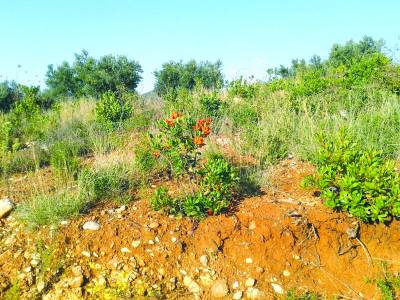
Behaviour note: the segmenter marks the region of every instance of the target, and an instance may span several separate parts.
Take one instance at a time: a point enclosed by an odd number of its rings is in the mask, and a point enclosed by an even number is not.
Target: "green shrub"
[[[78,157],[79,153],[79,148],[75,143],[67,141],[59,141],[52,145],[50,149],[50,164],[57,174],[63,177],[71,178],[75,178],[77,176],[79,169],[79,161]]]
[[[153,209],[159,211],[161,210],[168,213],[177,214],[195,218],[202,218],[207,215],[216,215],[228,208],[231,202],[236,185],[239,181],[236,170],[221,156],[215,156],[210,158],[208,162],[202,165],[197,172],[196,177],[192,180],[193,188],[197,191],[176,198],[172,198],[165,187],[158,188],[151,199],[151,204]]]
[[[130,104],[117,97],[115,93],[111,92],[107,92],[102,95],[101,99],[97,102],[96,107],[96,117],[99,122],[107,127],[112,129],[115,128],[131,116],[133,108]]]
[[[249,82],[241,77],[240,79],[234,80],[229,83],[227,88],[229,97],[240,97],[244,99],[251,99],[255,97],[257,92],[257,86],[258,85],[249,83]]]
[[[352,142],[351,138],[344,130],[337,137],[329,139],[324,135],[321,139],[321,146],[316,160],[318,184],[322,191],[321,197],[325,200],[326,205],[337,210],[343,210],[366,222],[373,222],[377,221],[382,222],[389,221],[393,218],[400,217],[400,178],[396,170],[393,162],[385,159],[381,151],[371,150],[364,150],[358,145]]]
[[[75,192],[71,191],[64,191],[60,193],[49,195],[42,194],[34,197],[30,200],[24,203],[17,208],[17,217],[23,222],[29,226],[34,227],[51,224],[56,224],[61,221],[77,215],[81,213],[86,209],[87,205],[86,201]]]
[[[207,116],[215,117],[219,117],[221,115],[224,104],[219,98],[217,94],[215,93],[209,95],[205,95],[200,98],[200,102],[202,109]]]
[[[105,167],[97,169],[92,169],[86,168],[79,174],[78,183],[81,195],[87,202],[93,205],[101,201],[110,199],[125,203],[130,200],[129,192],[132,191],[136,184],[130,177],[129,169],[123,165],[117,165],[113,166]]]

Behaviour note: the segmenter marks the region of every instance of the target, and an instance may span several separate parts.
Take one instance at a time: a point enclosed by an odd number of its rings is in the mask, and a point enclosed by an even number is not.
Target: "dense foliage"
[[[193,90],[196,85],[200,85],[207,89],[218,89],[222,87],[224,82],[224,78],[222,72],[222,63],[219,61],[212,63],[207,61],[198,63],[194,60],[192,60],[186,63],[173,61],[163,64],[162,69],[154,72],[156,79],[155,87],[154,88],[159,96],[163,96],[166,100],[175,98],[180,89]]]
[[[116,92],[119,89],[124,89],[128,91],[134,91],[141,79],[142,68],[136,61],[130,60],[125,56],[119,56],[107,55],[97,59],[90,56],[86,50],[81,53],[75,55],[75,60],[71,65],[66,62],[55,68],[53,65],[49,65],[46,77],[46,83],[49,89],[49,93],[54,96],[74,97],[83,96],[98,96],[108,91]]]
[[[393,161],[386,160],[380,151],[372,150],[362,150],[358,145],[351,141],[351,137],[347,135],[342,131],[335,139],[329,139],[325,136],[321,137],[321,147],[318,152],[316,161],[318,186],[322,189],[321,197],[326,201],[326,205],[335,209],[347,211],[354,216],[368,222],[375,221],[383,222],[400,217],[400,177],[397,172]]]

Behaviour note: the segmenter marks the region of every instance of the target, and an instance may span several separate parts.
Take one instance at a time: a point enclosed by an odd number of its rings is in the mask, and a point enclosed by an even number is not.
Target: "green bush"
[[[78,157],[79,153],[79,147],[72,142],[64,141],[59,141],[52,145],[49,150],[50,154],[50,164],[57,174],[63,177],[70,178],[74,178],[77,176],[79,169],[79,161]]]
[[[117,97],[115,93],[111,92],[107,92],[102,95],[101,99],[97,102],[96,107],[96,117],[99,122],[104,125],[108,128],[115,128],[132,115],[132,111],[133,109],[130,103],[123,101],[123,99]]]
[[[224,106],[224,104],[220,99],[216,93],[214,93],[209,95],[205,95],[200,98],[200,102],[203,112],[204,110],[205,115],[213,117],[218,117],[222,114],[222,110]]]
[[[236,185],[239,181],[236,170],[221,156],[213,156],[197,171],[195,179],[195,192],[181,196],[182,197],[172,198],[165,187],[161,187],[157,189],[150,201],[153,209],[159,211],[161,210],[168,213],[177,214],[195,218],[202,218],[207,215],[216,215],[228,208],[231,202]]]
[[[125,203],[130,200],[129,192],[133,190],[136,184],[130,177],[129,169],[123,165],[114,165],[116,166],[105,167],[97,169],[91,169],[87,168],[82,171],[79,176],[78,181],[79,188],[81,192],[81,197],[85,198],[87,203],[95,204],[102,200],[110,199]]]
[[[216,63],[204,62],[197,63],[196,61],[192,60],[184,64],[183,62],[173,62],[173,61],[163,64],[162,69],[154,72],[156,79],[154,90],[158,93],[157,94],[167,100],[175,100],[179,90],[183,89],[186,90],[193,90],[198,85],[200,85],[207,89],[220,89],[223,85],[222,63],[218,60]]]
[[[253,84],[250,83],[242,77],[240,79],[234,80],[229,83],[227,89],[229,97],[240,97],[244,99],[251,99],[255,97],[257,92],[257,85],[253,83]]]
[[[316,159],[318,184],[322,191],[321,196],[325,201],[326,205],[337,210],[343,210],[366,222],[384,222],[389,221],[393,218],[400,217],[400,178],[397,172],[393,161],[386,160],[381,151],[371,150],[364,150],[358,145],[352,142],[351,137],[343,131],[335,138],[321,137],[321,146]]]
[[[80,214],[86,209],[87,205],[86,201],[75,192],[71,191],[63,191],[63,192],[51,195],[40,194],[34,197],[29,201],[25,202],[17,208],[17,217],[23,222],[29,226],[34,227],[51,224],[56,224],[61,221]]]
[[[46,76],[46,83],[49,88],[49,94],[58,97],[69,97],[90,96],[97,97],[108,91],[117,92],[121,87],[129,91],[134,91],[141,79],[142,68],[136,61],[130,60],[125,56],[117,56],[107,55],[97,59],[90,56],[87,51],[83,50],[81,54],[75,54],[75,61],[71,66],[66,62],[56,68],[52,65],[48,65],[48,70]]]

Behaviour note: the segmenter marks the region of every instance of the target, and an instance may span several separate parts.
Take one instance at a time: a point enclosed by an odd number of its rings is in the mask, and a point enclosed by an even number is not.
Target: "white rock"
[[[94,221],[90,221],[86,222],[82,227],[84,230],[90,230],[95,231],[99,230],[101,226],[100,225],[98,222]]]
[[[288,270],[284,270],[283,273],[284,276],[287,277],[291,275],[291,274]]]
[[[148,243],[148,244],[153,245],[154,245],[154,241],[153,240],[149,240]]]
[[[120,251],[123,253],[130,253],[131,252],[128,248],[124,247],[123,248],[122,247]]]
[[[253,287],[255,285],[256,281],[254,278],[248,278],[245,283],[245,286],[248,287]]]
[[[253,262],[252,258],[246,258],[245,261],[247,264],[252,264]]]
[[[229,289],[226,281],[221,279],[215,282],[211,288],[211,293],[212,297],[217,298],[222,298],[229,294]]]
[[[271,283],[273,290],[278,294],[284,294],[284,290],[281,285],[280,285],[276,283]]]
[[[240,282],[236,281],[232,284],[232,288],[234,289],[238,289],[239,287],[239,283]]]
[[[255,221],[251,221],[249,224],[249,227],[247,227],[251,230],[254,230],[256,227],[256,225]]]
[[[150,229],[154,229],[160,226],[160,224],[159,223],[154,221],[155,222],[151,222],[148,226]]]
[[[83,256],[90,257],[91,256],[90,252],[86,251],[82,251],[81,253]]]
[[[199,285],[190,277],[189,276],[185,276],[183,280],[184,285],[186,286],[190,293],[197,294],[201,293],[201,289]]]
[[[207,266],[208,264],[208,256],[206,255],[202,255],[199,259],[201,264],[204,266]]]
[[[260,290],[256,288],[250,287],[247,291],[247,298],[252,299],[265,299],[264,294],[264,293],[260,291]]]
[[[171,240],[174,244],[175,243],[177,242],[177,238],[176,237],[172,237]]]
[[[70,223],[68,221],[64,220],[59,223],[63,226],[66,226]]]
[[[1,199],[0,202],[0,219],[8,215],[12,210],[14,206],[13,202],[9,199],[7,198],[5,199]]]
[[[131,244],[134,248],[138,248],[140,246],[141,242],[140,240],[134,240]]]
[[[242,299],[243,295],[243,292],[241,291],[236,291],[233,295],[232,299],[234,300],[238,300]]]

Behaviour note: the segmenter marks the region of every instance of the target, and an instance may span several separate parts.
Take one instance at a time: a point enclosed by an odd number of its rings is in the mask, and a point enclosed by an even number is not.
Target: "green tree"
[[[84,50],[79,54],[75,54],[75,62],[70,66],[66,61],[56,68],[52,65],[48,65],[48,70],[46,76],[46,83],[49,89],[49,93],[58,96],[68,97],[75,96],[93,96],[97,97],[108,91],[117,92],[120,88],[129,91],[134,91],[142,78],[141,76],[142,70],[140,64],[133,60],[129,60],[126,56],[118,56],[108,55],[104,56],[99,59],[89,56],[88,52]]]
[[[175,98],[178,90],[183,89],[192,90],[198,83],[207,89],[218,89],[223,86],[224,78],[222,72],[222,64],[220,60],[215,63],[212,63],[207,61],[198,63],[194,60],[192,60],[186,63],[171,61],[162,65],[162,69],[154,72],[155,78],[156,76],[155,90],[159,96]]]

